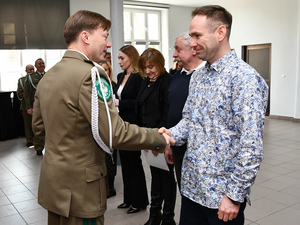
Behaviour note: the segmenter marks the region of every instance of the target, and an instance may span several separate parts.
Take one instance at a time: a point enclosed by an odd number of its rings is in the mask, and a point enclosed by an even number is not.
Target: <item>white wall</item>
[[[271,89],[270,114],[273,115],[300,118],[300,107],[299,100],[296,105],[296,95],[299,94],[299,85],[297,82],[299,75],[298,66],[298,52],[299,36],[298,32],[299,24],[298,14],[299,10],[299,0],[245,0],[241,1],[237,0],[226,0],[222,6],[226,8],[233,16],[233,23],[231,41],[231,47],[236,49],[238,56],[241,56],[241,47],[244,45],[251,45],[256,44],[271,43]],[[286,77],[281,77],[284,73]]]
[[[70,15],[71,15],[77,11],[80,10],[88,10],[93,11],[99,13],[105,17],[108,18],[110,18],[110,1],[108,0],[90,0],[86,1],[78,0],[69,0],[70,6]]]
[[[188,32],[189,30],[189,26],[192,19],[191,14],[191,12],[195,9],[193,8],[188,7],[170,6],[169,11],[169,64],[171,68],[173,65],[173,57],[174,51],[175,37],[184,32]]]

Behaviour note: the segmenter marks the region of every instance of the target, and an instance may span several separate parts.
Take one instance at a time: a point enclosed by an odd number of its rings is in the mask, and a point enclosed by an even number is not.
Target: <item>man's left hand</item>
[[[240,204],[238,205],[235,204],[225,195],[221,201],[219,206],[218,217],[219,219],[224,221],[225,222],[230,221],[237,217],[240,208]]]

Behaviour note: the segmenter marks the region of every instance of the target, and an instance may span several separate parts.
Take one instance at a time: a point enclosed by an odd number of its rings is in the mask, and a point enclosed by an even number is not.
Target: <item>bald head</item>
[[[28,74],[34,72],[34,66],[32,64],[28,64],[25,68],[26,73]]]

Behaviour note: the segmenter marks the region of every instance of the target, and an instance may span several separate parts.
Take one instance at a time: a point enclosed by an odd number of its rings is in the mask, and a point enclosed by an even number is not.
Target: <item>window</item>
[[[148,10],[132,8],[124,8],[124,32],[125,44],[130,44],[136,47],[136,48],[140,54],[147,48],[151,47],[162,51],[161,46],[161,25],[160,27],[161,21],[161,10]]]
[[[25,69],[26,65],[30,64],[34,65],[36,59],[41,58],[44,60],[46,66],[45,71],[47,71],[58,62],[60,61],[63,55],[66,50],[53,49],[41,50],[37,50],[31,49],[33,50],[0,50],[0,60],[2,64],[0,68],[0,92],[4,92],[15,91],[17,90],[17,83],[19,78],[26,75]]]

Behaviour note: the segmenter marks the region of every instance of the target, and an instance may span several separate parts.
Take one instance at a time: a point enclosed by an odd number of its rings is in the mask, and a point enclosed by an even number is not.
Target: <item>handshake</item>
[[[169,130],[164,127],[163,127],[159,129],[158,132],[163,135],[166,141],[166,142],[165,156],[167,163],[172,164],[174,164],[173,159],[173,155],[171,146],[175,145],[175,141],[171,136],[171,134]]]

